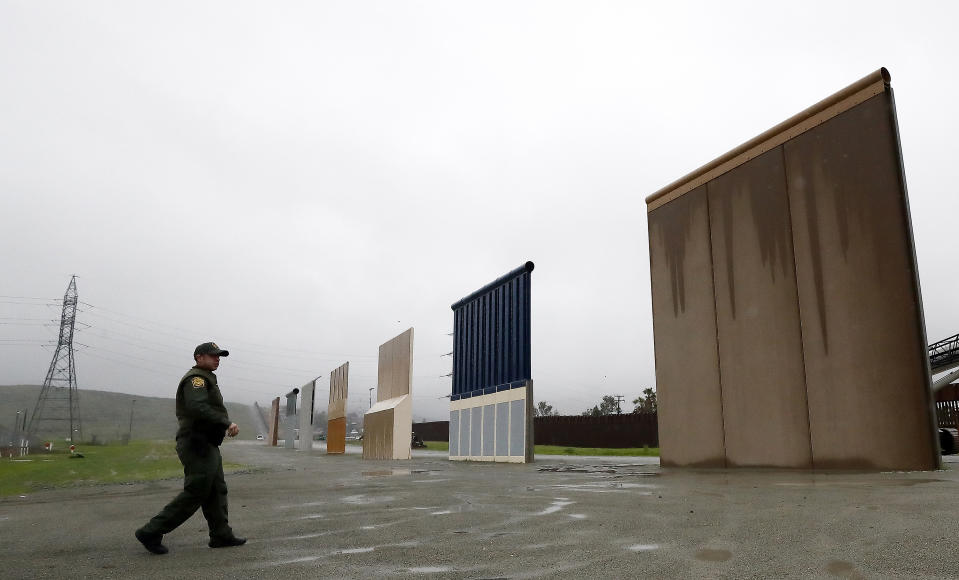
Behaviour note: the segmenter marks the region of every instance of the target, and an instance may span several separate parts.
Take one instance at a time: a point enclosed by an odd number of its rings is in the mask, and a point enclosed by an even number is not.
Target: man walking
[[[195,366],[186,373],[179,383],[176,396],[176,414],[179,424],[176,436],[176,450],[184,469],[184,489],[151,520],[134,534],[147,550],[155,554],[165,554],[169,550],[161,544],[162,537],[190,518],[200,508],[209,526],[209,547],[216,548],[244,545],[247,539],[236,537],[228,523],[227,491],[219,447],[225,435],[237,436],[239,427],[230,420],[213,372],[219,367],[220,357],[227,357],[230,352],[220,349],[213,341],[198,345],[194,352]]]

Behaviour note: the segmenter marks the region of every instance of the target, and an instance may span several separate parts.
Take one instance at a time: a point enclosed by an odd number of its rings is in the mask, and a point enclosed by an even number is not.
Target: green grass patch
[[[535,454],[550,455],[595,456],[640,456],[659,457],[659,448],[641,447],[643,448],[593,448],[573,447],[546,445],[536,445],[534,448]]]
[[[174,441],[132,441],[127,445],[77,446],[84,458],[72,458],[69,452],[58,450],[54,452],[37,452],[21,458],[0,458],[0,496],[23,494],[45,489],[86,485],[137,482],[182,477],[183,471],[176,454]],[[243,466],[225,462],[224,470],[235,470]]]
[[[651,448],[647,447],[637,448],[591,448],[556,446],[545,445],[536,445],[533,452],[538,455],[562,455],[585,456],[642,456],[659,457],[659,448]],[[449,447],[448,442],[426,441],[426,449],[434,451],[448,451]]]

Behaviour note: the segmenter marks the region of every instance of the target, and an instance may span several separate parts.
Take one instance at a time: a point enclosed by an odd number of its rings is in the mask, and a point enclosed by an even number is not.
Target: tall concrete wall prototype
[[[348,393],[349,361],[336,369],[330,374],[330,389],[328,409],[327,448],[327,454],[340,454],[345,452],[346,420],[346,404]]]
[[[531,378],[530,285],[533,262],[526,263],[474,292],[451,306],[454,312],[453,384],[450,407],[449,459],[456,460],[511,462],[528,462],[533,460],[533,382]]]
[[[411,389],[412,372],[413,329],[411,328],[379,347],[377,402],[364,416],[363,459],[411,459],[412,407]]]
[[[267,444],[270,446],[277,446],[278,442],[279,422],[279,404],[280,398],[277,397],[272,400],[269,422],[269,430]]]
[[[313,440],[313,423],[315,396],[315,381],[311,381],[300,388],[300,392],[301,408],[299,414],[299,435],[297,448],[302,451],[308,451],[312,450]]]
[[[940,464],[932,411],[924,325],[893,97],[887,73],[883,68],[647,198],[661,457],[665,466],[764,466],[825,469],[934,469]]]

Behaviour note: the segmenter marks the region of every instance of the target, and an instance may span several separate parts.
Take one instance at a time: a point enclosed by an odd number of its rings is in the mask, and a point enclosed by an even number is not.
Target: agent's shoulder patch
[[[206,386],[206,382],[203,378],[199,377],[193,377],[191,383],[194,389],[195,388],[203,388]]]

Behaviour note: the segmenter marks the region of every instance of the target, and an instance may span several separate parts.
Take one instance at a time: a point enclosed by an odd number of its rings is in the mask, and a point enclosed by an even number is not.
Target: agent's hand
[[[229,427],[227,429],[227,435],[231,437],[235,437],[239,432],[239,428],[235,423],[231,423]]]

